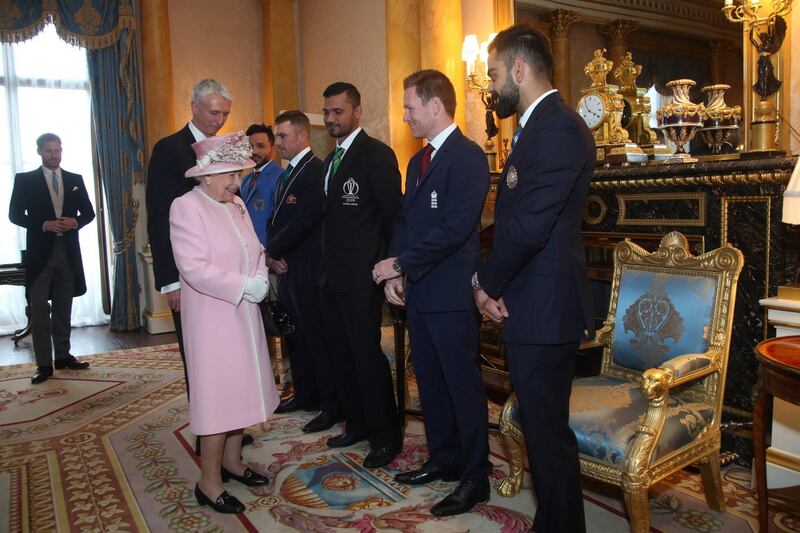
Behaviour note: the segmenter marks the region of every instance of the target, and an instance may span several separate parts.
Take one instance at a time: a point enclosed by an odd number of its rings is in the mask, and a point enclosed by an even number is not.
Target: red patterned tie
[[[427,144],[423,150],[423,154],[421,163],[420,174],[417,179],[417,186],[421,182],[430,164],[432,154],[434,150],[433,144]]]

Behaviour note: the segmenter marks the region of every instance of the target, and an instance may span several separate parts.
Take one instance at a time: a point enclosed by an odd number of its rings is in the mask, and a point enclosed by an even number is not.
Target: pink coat
[[[190,429],[197,435],[215,434],[247,427],[265,421],[274,411],[279,401],[269,360],[268,348],[258,305],[242,299],[245,279],[259,272],[266,275],[263,250],[240,198],[235,198],[233,203],[221,203],[211,199],[199,187],[173,201],[170,211],[170,236],[175,260],[180,274],[182,327],[190,389]]]

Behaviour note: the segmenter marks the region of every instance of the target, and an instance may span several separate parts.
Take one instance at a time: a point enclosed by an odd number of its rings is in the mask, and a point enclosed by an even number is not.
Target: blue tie
[[[522,128],[518,127],[512,136],[511,145],[512,151],[515,146],[522,132]]]

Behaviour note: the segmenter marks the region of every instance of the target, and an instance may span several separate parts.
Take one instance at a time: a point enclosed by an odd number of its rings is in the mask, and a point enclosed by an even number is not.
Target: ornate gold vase
[[[704,87],[700,90],[708,95],[708,100],[703,113],[703,127],[700,133],[714,155],[719,155],[724,144],[733,132],[738,130],[741,117],[741,106],[729,107],[724,100],[724,94],[731,86],[724,84],[717,84]]]
[[[702,118],[705,105],[692,103],[689,98],[689,90],[697,83],[689,79],[680,79],[667,82],[667,87],[673,90],[673,101],[657,110],[657,116],[659,127],[672,142],[676,144],[676,152],[664,163],[696,162],[697,160],[684,151],[684,144],[689,143],[703,126]]]

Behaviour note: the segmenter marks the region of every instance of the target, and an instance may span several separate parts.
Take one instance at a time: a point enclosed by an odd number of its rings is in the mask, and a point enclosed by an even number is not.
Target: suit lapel
[[[35,197],[42,197],[47,199],[46,204],[50,215],[50,219],[55,219],[55,210],[50,192],[50,191],[45,180],[46,180],[43,169],[40,167],[37,171],[36,177],[34,181],[31,185]],[[62,168],[62,182],[63,180],[64,172]]]
[[[276,195],[276,204],[274,205],[272,218],[276,217],[280,209],[284,204],[290,190],[295,181],[302,175],[305,167],[311,160],[316,155],[310,150],[298,163],[297,167],[293,169],[289,177],[288,182],[279,199]]]
[[[458,127],[445,139],[445,140],[441,147],[435,151],[434,155],[424,175],[418,180],[418,184],[412,194],[412,199],[416,196],[417,192],[439,164],[441,162],[445,160],[449,155],[448,153],[452,147],[463,135]]]

